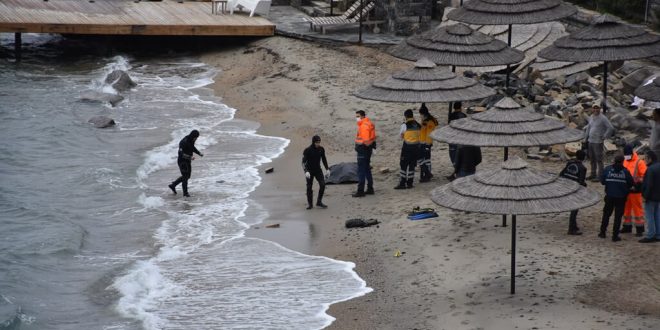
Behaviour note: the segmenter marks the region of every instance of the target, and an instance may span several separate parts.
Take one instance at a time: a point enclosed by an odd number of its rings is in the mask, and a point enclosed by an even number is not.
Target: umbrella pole
[[[448,107],[449,105],[448,112],[448,122],[449,124],[449,119],[452,112],[452,110],[453,102],[449,102]],[[456,67],[457,66],[452,65],[452,72],[455,73]]]
[[[505,214],[503,215],[502,216],[502,227],[507,227],[507,215]],[[507,161],[508,159],[508,147],[505,147],[504,150],[504,161]]]
[[[607,83],[608,77],[607,79],[608,67],[608,61],[604,61],[604,66],[603,85],[603,100],[602,105],[603,113],[607,113]]]
[[[362,13],[364,9],[363,0],[360,0],[360,4],[359,21],[359,34],[358,43],[361,44],[362,44],[362,22],[363,20]]]
[[[510,74],[510,66],[511,65],[507,64],[506,73],[506,77],[505,86],[508,91],[509,86]],[[511,42],[512,26],[510,23],[508,26],[508,46],[511,47]]]
[[[512,236],[511,258],[511,294],[515,294],[515,271],[516,249],[516,215],[512,215],[511,238]]]
[[[333,13],[333,0],[330,0],[330,14],[332,17]]]

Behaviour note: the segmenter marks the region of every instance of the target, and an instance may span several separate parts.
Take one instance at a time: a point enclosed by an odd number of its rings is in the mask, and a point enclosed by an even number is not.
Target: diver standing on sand
[[[182,182],[183,194],[184,197],[189,197],[187,183],[191,176],[191,163],[194,158],[193,153],[198,154],[201,158],[204,155],[198,151],[195,146],[195,142],[199,136],[198,130],[192,130],[190,134],[186,136],[179,142],[178,157],[177,161],[181,174],[182,175],[168,186],[176,195],[176,186]]]

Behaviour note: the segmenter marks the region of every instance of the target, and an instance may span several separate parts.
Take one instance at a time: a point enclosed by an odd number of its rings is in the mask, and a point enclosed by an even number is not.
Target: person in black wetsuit
[[[324,175],[320,165],[321,160],[327,172],[330,173],[324,149],[320,144],[322,139],[316,134],[312,139],[312,144],[303,151],[302,165],[305,175],[307,184],[306,186],[307,200],[308,204],[307,209],[313,208],[313,192],[312,190],[313,180],[316,179],[319,185],[319,191],[316,206],[322,208],[327,208],[327,205],[323,204],[322,200],[325,188]]]
[[[190,197],[188,193],[188,180],[190,179],[192,170],[191,163],[194,158],[193,153],[198,154],[201,158],[204,155],[198,151],[194,145],[196,140],[199,136],[199,132],[196,130],[192,130],[190,134],[186,136],[179,142],[178,157],[177,161],[181,174],[182,175],[168,186],[176,195],[176,186],[182,182],[183,196]]]

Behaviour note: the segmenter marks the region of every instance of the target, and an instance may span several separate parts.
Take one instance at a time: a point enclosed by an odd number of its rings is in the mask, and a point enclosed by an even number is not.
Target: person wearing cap
[[[633,179],[631,174],[623,165],[624,159],[624,155],[617,155],[614,160],[613,164],[605,168],[600,178],[601,184],[605,186],[605,200],[600,230],[598,237],[602,238],[606,238],[606,233],[609,222],[609,220],[614,210],[614,219],[612,241],[616,242],[621,240],[619,235],[621,222],[625,207],[626,199],[633,184]]]
[[[412,109],[408,109],[404,111],[405,122],[400,126],[400,135],[403,141],[400,157],[400,183],[393,189],[406,189],[413,188],[413,184],[416,164],[419,157],[420,149],[420,136],[421,126],[414,118],[414,114]]]
[[[174,194],[177,194],[176,187],[180,182],[182,184],[183,194],[184,197],[190,197],[188,190],[188,180],[190,179],[192,170],[191,163],[194,158],[193,153],[198,154],[201,158],[204,155],[196,149],[195,144],[196,141],[199,136],[199,130],[192,130],[190,134],[184,137],[179,143],[177,163],[180,170],[181,176],[167,186],[172,190]]]
[[[452,108],[453,106],[453,111],[449,114],[448,119],[448,124],[455,120],[465,118],[468,116],[462,111],[462,102],[454,102]],[[458,145],[454,144],[449,144],[448,149],[450,160],[453,166],[455,165],[457,150],[458,152]],[[456,177],[453,173],[452,175],[448,176],[447,179],[452,180]]]
[[[623,225],[620,233],[631,233],[633,224],[634,223],[636,230],[636,236],[641,237],[644,232],[644,226],[645,222],[643,205],[641,191],[643,179],[647,169],[647,166],[644,160],[643,161],[634,150],[631,144],[624,145],[624,166],[631,174],[633,178],[634,184],[628,196],[627,195],[623,219]]]
[[[586,156],[585,152],[582,150],[577,150],[575,159],[569,160],[562,171],[560,172],[559,176],[572,180],[583,186],[587,186],[586,182],[585,182],[587,170],[583,163]],[[578,210],[574,210],[570,212],[569,223],[568,235],[583,235],[579,228],[577,224],[577,219]]]
[[[638,241],[641,243],[652,243],[660,240],[660,162],[658,162],[657,154],[654,151],[650,150],[646,152],[646,160],[648,167],[642,185],[642,194],[645,201],[644,204],[646,219],[646,228],[647,226],[646,236]]]
[[[420,169],[420,178],[419,182],[421,183],[430,181],[433,176],[431,172],[431,151],[433,144],[433,140],[430,135],[438,125],[437,119],[429,113],[429,109],[423,103],[419,110],[419,113],[422,119],[420,134],[420,139],[421,153],[418,162]]]
[[[313,208],[313,189],[312,191],[313,180],[316,179],[319,186],[319,191],[316,206],[322,208],[327,208],[327,205],[323,204],[322,200],[323,198],[325,187],[324,175],[320,165],[322,162],[329,176],[330,173],[324,149],[321,145],[321,138],[317,135],[313,136],[311,145],[306,148],[303,152],[302,163],[303,170],[305,174],[307,184],[306,187],[307,200],[308,204],[307,209]]]
[[[357,153],[358,181],[357,191],[351,197],[363,197],[366,195],[374,195],[373,181],[370,162],[370,161],[373,150],[376,149],[376,135],[375,126],[366,115],[365,111],[361,110],[355,111],[358,130],[355,139],[355,149]],[[367,184],[367,191],[364,190],[365,180]]]
[[[588,179],[597,182],[603,172],[604,140],[612,136],[614,132],[614,128],[606,116],[601,114],[601,107],[597,104],[593,104],[591,110],[591,114],[588,125],[585,128],[585,141],[588,145],[588,154],[591,166],[591,172]]]

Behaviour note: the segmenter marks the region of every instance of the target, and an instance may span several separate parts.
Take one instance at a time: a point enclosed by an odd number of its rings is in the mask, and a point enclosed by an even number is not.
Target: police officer
[[[413,183],[415,172],[415,166],[416,166],[420,151],[420,136],[421,126],[414,118],[413,110],[409,109],[404,111],[405,123],[401,124],[400,135],[403,140],[400,159],[400,183],[393,189],[400,189],[413,188]]]
[[[195,142],[199,136],[198,130],[192,130],[190,134],[184,137],[179,143],[178,156],[177,163],[181,172],[181,176],[169,185],[168,186],[176,195],[176,186],[180,183],[182,183],[183,192],[183,196],[189,197],[187,184],[191,176],[191,162],[194,158],[193,153],[198,154],[201,158],[204,155],[198,151],[195,146]]]

